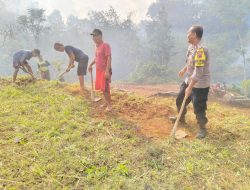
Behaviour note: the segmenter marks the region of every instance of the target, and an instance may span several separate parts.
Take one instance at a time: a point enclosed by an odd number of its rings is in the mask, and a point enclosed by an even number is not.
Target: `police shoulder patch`
[[[201,61],[205,61],[206,60],[206,56],[205,53],[204,48],[200,48],[196,50],[195,56],[194,60],[200,62]]]

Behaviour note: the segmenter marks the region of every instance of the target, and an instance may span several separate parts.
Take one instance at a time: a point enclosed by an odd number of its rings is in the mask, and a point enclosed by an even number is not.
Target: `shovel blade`
[[[179,131],[176,131],[175,135],[175,139],[180,140],[187,137],[188,135],[185,131],[181,130],[177,130]]]
[[[65,82],[64,78],[62,77],[60,77],[59,80],[61,82]]]
[[[99,102],[101,99],[102,98],[96,97],[94,98],[94,102]]]
[[[98,102],[102,99],[101,98],[97,97],[95,97],[95,93],[92,89],[91,94],[91,100],[94,102]]]

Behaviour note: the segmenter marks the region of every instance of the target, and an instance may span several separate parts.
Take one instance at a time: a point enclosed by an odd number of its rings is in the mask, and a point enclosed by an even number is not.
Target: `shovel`
[[[35,79],[36,81],[36,79],[33,74],[34,73],[32,73],[28,71],[22,66],[18,67],[24,72],[32,76],[34,81]]]
[[[92,69],[90,73],[91,75],[91,99],[93,102],[97,102],[101,100],[101,98],[97,97],[95,97],[95,94],[93,80],[93,76]]]
[[[182,104],[181,108],[178,114],[178,116],[175,122],[174,126],[172,130],[171,135],[173,138],[178,138],[176,136],[176,132],[179,122],[185,106],[186,102],[186,101],[188,97],[185,96],[183,101]]]
[[[63,75],[67,73],[67,71],[62,72],[61,75],[60,73],[58,77],[60,82],[64,82],[65,81],[63,77]]]
[[[19,68],[26,73],[32,75],[33,77],[33,74],[28,71],[22,66],[19,67]]]

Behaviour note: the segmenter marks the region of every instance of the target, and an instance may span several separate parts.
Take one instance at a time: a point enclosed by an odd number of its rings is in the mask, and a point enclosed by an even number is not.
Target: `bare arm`
[[[111,56],[108,56],[107,59],[107,66],[106,71],[108,71],[109,72],[111,68],[111,63],[112,59]]]
[[[182,69],[185,73],[187,70],[187,66],[186,66]]]
[[[28,73],[33,74],[32,67],[31,69],[30,65],[26,64],[25,67],[27,68],[28,72]]]
[[[182,78],[186,72],[187,70],[187,66],[185,66],[179,73],[179,77]]]
[[[111,77],[111,72],[110,74],[111,66],[111,61],[112,59],[110,54],[108,57],[107,55],[107,65],[105,73],[105,78],[108,79]]]
[[[68,67],[66,71],[69,72],[71,68],[75,67],[74,66],[75,56],[73,53],[70,53],[69,58],[69,62]]]
[[[88,68],[88,71],[91,72],[93,68],[92,68],[95,63],[95,58],[91,63]]]
[[[32,78],[35,79],[34,75],[33,75],[33,72],[32,69],[29,64],[25,64],[25,66],[23,66],[23,70],[24,70],[24,72],[27,72],[29,75],[31,75]],[[26,70],[26,68],[28,69]],[[27,71],[27,70],[29,70]]]

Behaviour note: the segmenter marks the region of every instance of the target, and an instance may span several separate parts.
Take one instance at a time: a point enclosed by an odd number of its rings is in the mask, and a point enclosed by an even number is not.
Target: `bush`
[[[135,71],[131,74],[130,79],[131,83],[132,82],[143,84],[149,84],[164,83],[173,81],[177,80],[177,71],[172,70],[167,67],[166,65],[162,65],[154,63],[147,63],[145,64],[140,64],[136,67]]]
[[[242,96],[242,88],[241,90],[240,86],[233,84],[231,88],[229,86],[228,90],[234,93],[241,94]]]
[[[241,86],[246,94],[244,95],[248,95],[246,96],[250,97],[250,80],[245,80],[241,82]]]

